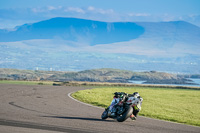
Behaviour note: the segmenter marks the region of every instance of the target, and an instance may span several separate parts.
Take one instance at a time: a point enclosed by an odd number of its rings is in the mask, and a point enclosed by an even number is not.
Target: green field
[[[136,91],[140,93],[144,100],[143,99],[142,109],[139,115],[159,119],[171,121],[181,123],[198,126],[200,126],[200,91],[198,90],[181,89],[167,88],[163,88],[141,87],[106,87],[98,88],[98,87],[94,89],[83,90],[73,93],[72,96],[77,99],[84,102],[92,104],[98,106],[105,107],[109,106],[111,102],[113,97],[113,93],[117,91],[120,92],[132,93]]]

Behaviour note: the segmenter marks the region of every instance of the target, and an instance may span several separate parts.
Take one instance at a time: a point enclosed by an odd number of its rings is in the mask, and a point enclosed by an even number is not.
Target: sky
[[[149,22],[172,21],[186,21],[191,23],[200,27],[200,0],[0,0],[0,29],[13,28],[20,25],[27,23],[32,23],[48,19],[55,17],[71,17],[89,19],[101,21],[112,22],[122,21],[137,22]]]

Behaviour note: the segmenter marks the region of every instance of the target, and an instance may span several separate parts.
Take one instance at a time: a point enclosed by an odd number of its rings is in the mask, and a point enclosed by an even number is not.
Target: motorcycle
[[[107,119],[108,117],[110,118],[117,119],[118,122],[122,122],[129,118],[130,116],[131,114],[132,116],[134,106],[135,106],[134,100],[136,99],[130,95],[129,95],[126,101],[124,102],[119,102],[116,106],[115,104],[111,110],[109,110],[109,107],[105,109],[106,110],[102,113],[101,118],[103,119]]]

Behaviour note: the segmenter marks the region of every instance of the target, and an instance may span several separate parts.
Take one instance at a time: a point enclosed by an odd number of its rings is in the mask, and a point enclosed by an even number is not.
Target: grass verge
[[[10,80],[0,80],[0,84],[15,84],[30,85],[54,85],[52,84],[56,82],[51,81],[24,81]]]
[[[99,87],[99,88],[84,90],[79,91],[72,94],[73,97],[81,101],[98,106],[103,107],[108,107],[113,97],[113,93],[117,91],[120,92],[132,93],[136,91],[140,93],[140,94],[143,98],[144,99],[141,112],[138,114],[140,115],[149,117],[159,119],[170,121],[187,124],[191,125],[200,126],[200,91],[198,90],[177,89],[173,88],[169,89],[170,88],[163,88],[143,87]]]

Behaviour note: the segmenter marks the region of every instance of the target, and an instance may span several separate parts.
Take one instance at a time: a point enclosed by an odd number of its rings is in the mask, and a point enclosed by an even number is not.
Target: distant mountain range
[[[1,35],[0,41],[3,42],[11,42],[27,40],[38,39],[60,39],[72,41],[81,43],[85,43],[89,45],[104,44],[112,43],[117,42],[128,41],[137,38],[142,34],[144,33],[144,28],[134,23],[128,22],[122,22],[110,23],[88,20],[72,18],[54,18],[49,20],[43,21],[36,23],[31,24],[27,24],[17,27],[15,31],[9,31],[11,32],[3,31],[2,31],[0,35]]]
[[[163,22],[104,22],[74,18],[52,18],[52,19],[30,24],[26,24],[19,26],[12,30],[0,29],[0,68],[36,69],[45,70],[70,70],[77,71],[98,68],[113,68],[138,71],[152,70],[169,72],[194,73],[200,73],[200,27],[191,24],[183,21]]]

